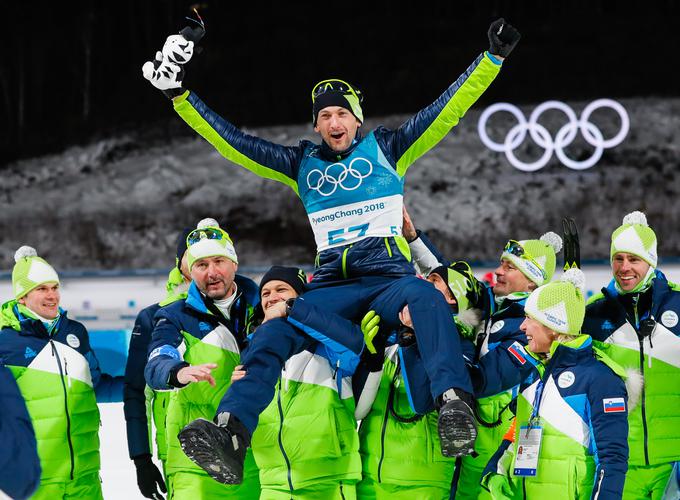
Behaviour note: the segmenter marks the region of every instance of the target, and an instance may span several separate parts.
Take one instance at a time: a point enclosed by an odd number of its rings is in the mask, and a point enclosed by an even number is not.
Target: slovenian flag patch
[[[625,412],[626,410],[624,398],[620,397],[618,398],[607,398],[603,399],[604,413],[614,413]]]
[[[526,354],[523,347],[519,342],[515,341],[509,348],[508,346],[508,351],[512,356],[516,358],[518,362],[523,366],[526,362]]]

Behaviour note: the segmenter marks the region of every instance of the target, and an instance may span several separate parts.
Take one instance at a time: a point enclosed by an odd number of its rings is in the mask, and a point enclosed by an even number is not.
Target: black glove
[[[500,18],[491,24],[488,31],[488,37],[490,45],[488,52],[493,55],[498,55],[505,58],[509,55],[521,38],[521,34],[511,25],[506,23],[504,19]]]
[[[162,474],[152,460],[150,455],[141,455],[133,459],[136,468],[137,478],[137,483],[140,491],[144,497],[159,500],[164,498],[163,495],[167,490]]]

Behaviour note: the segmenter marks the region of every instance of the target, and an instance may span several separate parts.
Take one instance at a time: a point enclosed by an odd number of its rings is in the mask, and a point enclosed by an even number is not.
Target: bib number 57
[[[343,228],[331,231],[328,232],[328,241],[330,245],[333,245],[347,241],[347,237],[348,238],[354,237],[359,238],[365,235],[369,227],[369,223],[365,223],[360,225],[352,226],[348,228]],[[356,233],[358,234],[351,234]]]

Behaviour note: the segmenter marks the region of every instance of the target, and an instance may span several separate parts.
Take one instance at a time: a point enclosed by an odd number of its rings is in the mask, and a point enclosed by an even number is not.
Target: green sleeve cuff
[[[175,107],[186,100],[191,92],[187,89],[184,93],[177,97],[173,99],[173,107]]]

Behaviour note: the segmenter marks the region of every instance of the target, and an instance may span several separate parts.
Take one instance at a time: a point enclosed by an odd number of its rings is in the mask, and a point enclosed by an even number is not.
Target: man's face
[[[650,265],[639,257],[631,254],[621,252],[615,254],[612,263],[612,267],[613,275],[621,289],[625,291],[630,291],[634,289],[646,275],[650,267]]]
[[[277,303],[293,298],[297,298],[298,294],[291,285],[286,282],[279,280],[270,280],[260,289],[260,295],[262,307],[265,312],[271,307]]]
[[[513,263],[506,259],[502,259],[500,264],[495,271],[497,283],[493,288],[494,295],[501,297],[517,292],[528,292],[535,288],[535,284],[526,277]]]
[[[50,282],[41,285],[31,291],[26,295],[17,301],[26,306],[33,312],[46,319],[55,319],[59,313],[60,293],[59,284],[55,282]]]
[[[340,152],[349,148],[356,135],[357,129],[362,125],[348,109],[337,106],[329,106],[319,111],[315,128],[315,132],[319,133],[328,146],[334,151]]]
[[[528,340],[528,346],[531,351],[535,353],[545,353],[549,352],[553,341],[556,337],[556,334],[550,329],[534,319],[527,316],[520,326],[520,330],[524,332]]]
[[[440,291],[449,305],[456,305],[456,300],[448,286],[448,285],[442,278],[438,273],[432,273],[427,277],[427,281],[433,284],[438,291]]]
[[[234,292],[234,277],[238,266],[228,258],[221,256],[214,256],[197,260],[193,265],[191,269],[191,277],[200,291],[213,300],[221,300],[230,295]]]

